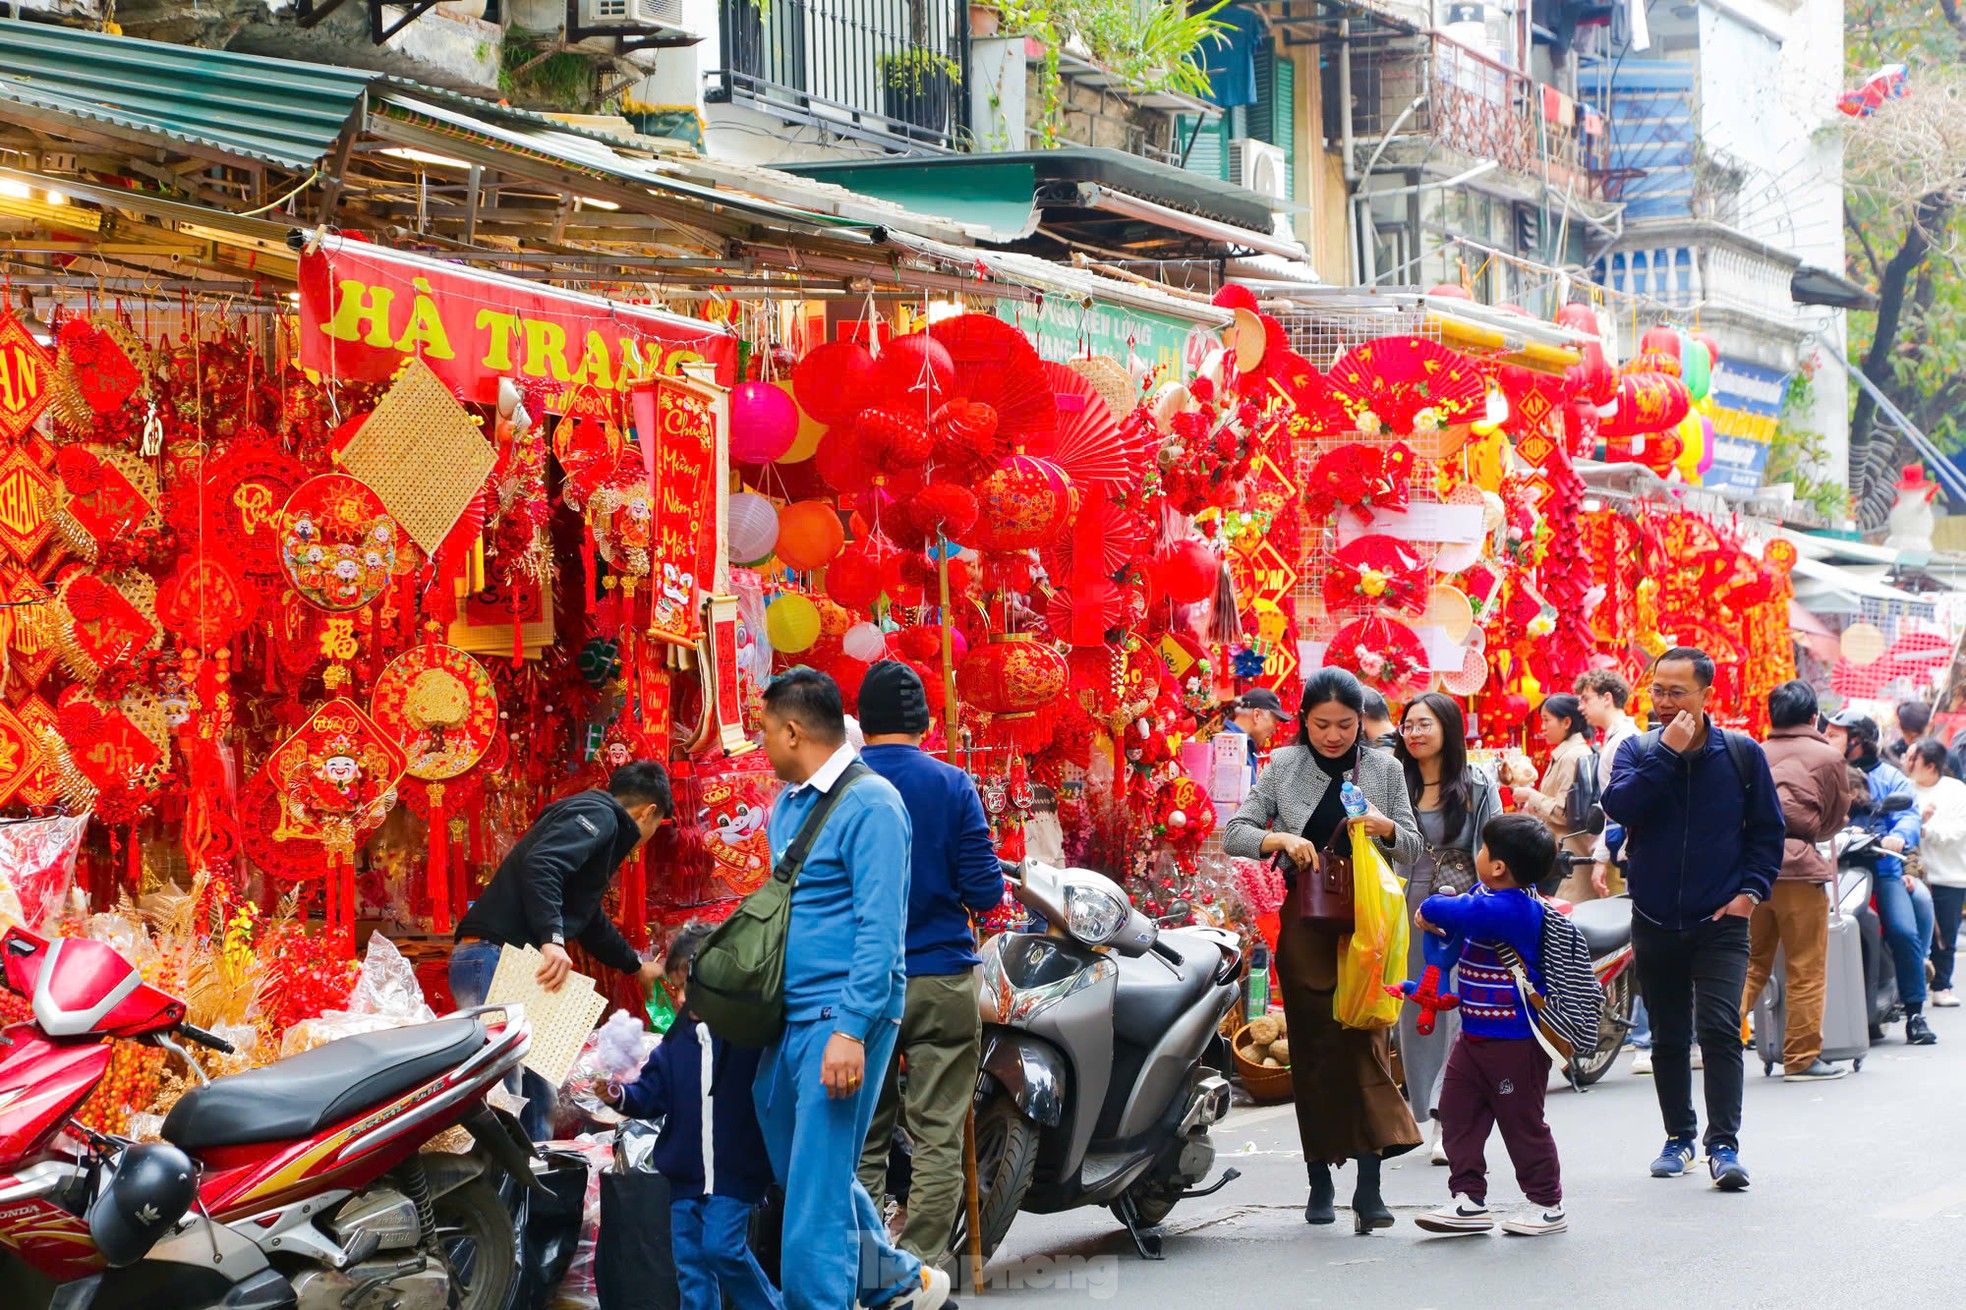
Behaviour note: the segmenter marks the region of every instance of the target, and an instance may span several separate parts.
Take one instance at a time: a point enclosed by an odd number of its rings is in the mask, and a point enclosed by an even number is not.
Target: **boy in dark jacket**
[[[1462,1027],[1444,1070],[1439,1110],[1450,1167],[1450,1203],[1415,1220],[1423,1230],[1452,1234],[1487,1232],[1496,1225],[1488,1206],[1484,1146],[1492,1129],[1499,1127],[1529,1206],[1501,1223],[1505,1233],[1532,1236],[1560,1232],[1568,1226],[1561,1202],[1560,1167],[1553,1136],[1543,1114],[1552,1059],[1537,1039],[1513,970],[1518,959],[1532,988],[1541,986],[1540,941],[1545,907],[1531,889],[1552,873],[1556,851],[1554,839],[1542,821],[1524,813],[1499,816],[1484,826],[1475,865],[1481,888],[1465,896],[1433,895],[1422,904],[1414,920],[1421,929],[1465,941],[1457,967]]]
[[[664,961],[666,982],[677,1007],[677,1019],[645,1064],[637,1081],[616,1090],[599,1083],[595,1093],[629,1118],[664,1120],[652,1160],[671,1186],[672,1246],[682,1310],[721,1310],[725,1296],[739,1310],[784,1310],[784,1302],[748,1247],[748,1224],[772,1179],[770,1164],[756,1115],[752,1088],[762,1052],[742,1049],[714,1036],[688,1009],[685,991],[690,960],[711,929],[694,923],[680,932]]]

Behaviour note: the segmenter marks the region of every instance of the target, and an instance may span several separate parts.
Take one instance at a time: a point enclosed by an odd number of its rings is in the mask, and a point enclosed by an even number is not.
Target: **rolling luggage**
[[[1821,1058],[1827,1061],[1852,1060],[1854,1069],[1860,1069],[1870,1045],[1865,961],[1859,921],[1832,904],[1828,933]],[[1786,954],[1778,948],[1770,981],[1755,1006],[1754,1029],[1756,1048],[1768,1077],[1782,1062],[1786,1012]]]

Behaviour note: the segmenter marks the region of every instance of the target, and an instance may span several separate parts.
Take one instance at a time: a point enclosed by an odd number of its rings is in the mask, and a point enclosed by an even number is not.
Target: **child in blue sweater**
[[[1533,1033],[1531,1012],[1513,973],[1518,960],[1532,988],[1540,987],[1540,939],[1546,907],[1532,889],[1553,870],[1557,848],[1547,826],[1533,815],[1508,813],[1485,824],[1475,864],[1480,887],[1465,896],[1431,895],[1414,918],[1420,929],[1462,941],[1457,973],[1462,1029],[1445,1066],[1439,1108],[1443,1143],[1451,1168],[1451,1202],[1415,1221],[1424,1230],[1455,1235],[1491,1231],[1496,1223],[1487,1205],[1485,1144],[1493,1128],[1499,1127],[1529,1207],[1501,1222],[1504,1232],[1531,1237],[1565,1230],[1558,1153],[1543,1111],[1552,1060]]]
[[[670,946],[664,965],[666,982],[677,1009],[676,1020],[645,1064],[637,1081],[615,1090],[600,1082],[595,1093],[629,1118],[664,1120],[653,1155],[655,1167],[671,1184],[671,1241],[682,1310],[721,1310],[726,1296],[738,1310],[785,1310],[781,1294],[767,1278],[748,1245],[749,1222],[773,1178],[751,1091],[762,1052],[741,1049],[715,1036],[689,1012],[685,990],[690,960],[711,931],[705,924],[685,927]]]

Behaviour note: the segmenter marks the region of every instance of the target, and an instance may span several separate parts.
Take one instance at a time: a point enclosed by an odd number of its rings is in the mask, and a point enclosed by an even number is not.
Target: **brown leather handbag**
[[[1350,849],[1350,825],[1347,821],[1336,829],[1330,843],[1320,851],[1317,870],[1298,872],[1299,918],[1308,921],[1350,924],[1354,922],[1354,872]]]

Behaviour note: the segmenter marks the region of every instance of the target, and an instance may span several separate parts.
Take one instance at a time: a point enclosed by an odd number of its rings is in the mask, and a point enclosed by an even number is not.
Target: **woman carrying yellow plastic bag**
[[[1349,823],[1353,870],[1354,932],[1341,939],[1333,1015],[1343,1026],[1359,1029],[1389,1028],[1397,1023],[1402,1001],[1386,989],[1404,981],[1409,944],[1409,931],[1402,885],[1376,843],[1368,836],[1360,819]]]

